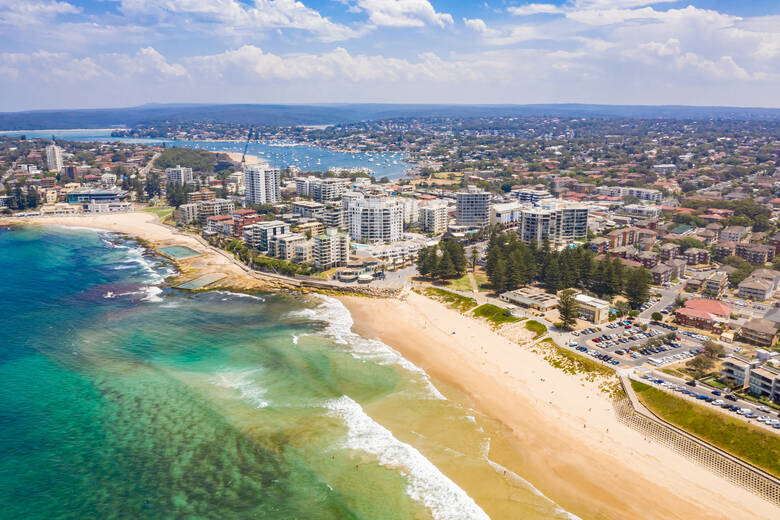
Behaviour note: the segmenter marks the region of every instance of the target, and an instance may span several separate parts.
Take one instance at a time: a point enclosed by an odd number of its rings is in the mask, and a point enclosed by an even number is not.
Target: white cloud
[[[356,37],[365,32],[332,21],[315,10],[306,6],[298,0],[255,0],[251,6],[235,0],[121,0],[120,10],[129,17],[150,16],[162,21],[184,27],[191,24],[200,30],[205,26],[215,26],[220,32],[227,33],[281,29],[297,29],[310,32],[323,41],[338,41]],[[184,21],[180,17],[187,17]],[[182,21],[189,22],[182,25]]]
[[[279,80],[286,81],[314,79],[319,81],[346,79],[351,82],[383,81],[390,82],[423,80],[452,81],[473,76],[471,72],[457,63],[444,61],[432,53],[424,53],[418,56],[418,61],[413,61],[376,55],[352,55],[345,49],[340,47],[321,54],[298,54],[283,56],[265,52],[254,45],[245,45],[239,48],[214,55],[192,57],[187,60],[188,69],[199,72],[205,77],[211,75],[222,77],[245,77],[267,81]]]
[[[745,80],[752,79],[751,75],[743,68],[737,64],[731,56],[723,56],[716,61],[710,60],[697,55],[693,53],[688,52],[676,59],[674,63],[677,68],[681,70],[693,70],[694,72],[703,73],[712,78],[726,80]]]
[[[532,3],[527,5],[508,7],[507,10],[509,13],[517,16],[527,16],[537,14],[555,14],[564,12],[562,7],[552,4],[544,4]]]
[[[60,15],[80,13],[81,9],[67,2],[61,1],[36,1],[14,0],[0,0],[0,23],[18,26],[24,26],[36,24],[56,17]]]
[[[480,34],[484,42],[489,45],[500,46],[513,44],[541,38],[548,38],[544,34],[535,27],[528,25],[514,26],[500,30],[488,27],[484,20],[480,19],[471,19],[463,18],[464,26]]]
[[[370,22],[377,26],[400,27],[422,27],[427,24],[443,27],[454,24],[451,14],[437,12],[428,0],[356,0],[356,7],[368,13]]]
[[[575,8],[580,9],[617,9],[639,7],[657,4],[668,3],[672,3],[679,0],[575,0],[573,3]]]

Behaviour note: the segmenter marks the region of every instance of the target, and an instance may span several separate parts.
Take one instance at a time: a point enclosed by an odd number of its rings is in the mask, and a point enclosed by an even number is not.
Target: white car
[[[759,406],[758,405],[757,410],[765,413],[769,413],[771,412],[770,409],[764,406]]]

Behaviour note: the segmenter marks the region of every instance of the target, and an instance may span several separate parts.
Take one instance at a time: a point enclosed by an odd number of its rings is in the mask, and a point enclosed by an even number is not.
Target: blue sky
[[[0,111],[52,108],[129,106],[151,102],[288,103],[369,102],[436,103],[552,103],[663,104],[780,106],[780,0],[690,0],[685,2],[641,0],[516,0],[477,2],[439,0],[0,0]]]

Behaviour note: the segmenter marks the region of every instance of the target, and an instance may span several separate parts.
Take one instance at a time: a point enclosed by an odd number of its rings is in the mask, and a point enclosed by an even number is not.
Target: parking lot
[[[780,432],[780,413],[766,407],[747,402],[720,390],[711,388],[701,384],[695,386],[667,376],[659,377],[649,374],[644,374],[640,376],[641,382],[671,393],[676,393],[689,400],[704,403],[708,403],[725,413],[742,417],[749,422],[755,421],[767,428]]]
[[[676,326],[654,322],[650,322],[644,331],[637,321],[622,320],[571,333],[568,342],[569,346],[612,365],[640,366],[646,362],[657,367],[686,360],[702,351],[700,343],[702,337],[690,336],[687,331],[679,331]],[[665,340],[656,346],[647,346],[650,339]]]

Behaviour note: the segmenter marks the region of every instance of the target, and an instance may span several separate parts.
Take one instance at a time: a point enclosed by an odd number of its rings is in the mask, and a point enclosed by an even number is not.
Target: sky
[[[0,111],[64,108],[124,107],[150,103],[432,103],[519,104],[538,103],[663,104],[780,107],[780,0],[541,0],[535,1],[371,0],[0,0]]]

